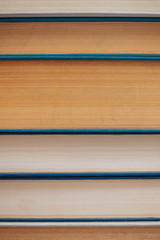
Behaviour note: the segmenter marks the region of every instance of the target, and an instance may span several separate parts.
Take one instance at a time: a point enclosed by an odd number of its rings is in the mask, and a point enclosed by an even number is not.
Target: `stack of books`
[[[109,239],[113,240],[124,239],[140,240],[145,239],[159,240],[160,236],[160,107],[160,1],[139,1],[135,0],[121,1],[58,1],[15,1],[7,0],[0,2],[0,134],[0,237],[5,240],[44,239],[97,239]]]

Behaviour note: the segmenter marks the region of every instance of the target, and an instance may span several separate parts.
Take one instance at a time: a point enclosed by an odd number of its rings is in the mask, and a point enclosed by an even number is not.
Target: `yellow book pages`
[[[0,235],[3,240],[27,240],[25,239],[34,240],[70,240],[76,240],[74,239],[81,240],[117,240],[121,239],[126,240],[159,240],[160,238],[160,228],[158,227],[18,227],[20,228],[14,227],[1,227],[0,230]]]
[[[160,22],[18,22],[14,23],[0,22],[0,54],[83,54],[153,54],[160,54]]]
[[[0,61],[0,128],[3,129],[11,128],[16,129],[45,128],[79,128],[77,129],[86,128],[100,129],[107,128],[160,128],[160,61],[154,61],[77,61],[56,61],[36,60],[18,61]]]

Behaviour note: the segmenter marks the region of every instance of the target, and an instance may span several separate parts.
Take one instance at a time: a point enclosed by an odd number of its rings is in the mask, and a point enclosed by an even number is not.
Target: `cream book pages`
[[[64,0],[32,0],[6,0],[4,1],[0,0],[0,12],[1,16],[159,16],[160,12],[160,1],[158,0],[116,0],[68,0],[64,1]]]
[[[44,180],[39,181],[33,180],[25,181],[27,180],[0,181],[0,220],[4,219],[17,218],[24,219],[28,218],[33,219],[47,219],[45,218],[54,219],[85,219],[118,218],[131,218],[152,219],[152,221],[160,218],[160,179],[158,180],[67,180],[52,181]]]
[[[160,172],[160,162],[159,158],[160,154],[160,135],[102,135],[33,135],[32,136],[26,135],[25,136],[19,135],[7,135],[5,136],[0,136],[0,173],[131,173],[148,172],[155,173]]]

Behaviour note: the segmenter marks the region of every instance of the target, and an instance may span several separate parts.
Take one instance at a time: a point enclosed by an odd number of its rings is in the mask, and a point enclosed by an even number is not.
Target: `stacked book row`
[[[116,17],[102,16],[81,17],[69,16],[67,12],[62,17],[49,16],[44,13],[40,16],[33,12],[29,17],[27,12],[22,17],[20,13],[9,13],[4,6],[0,21],[0,46],[0,187],[0,233],[6,240],[13,236],[17,239],[23,239],[32,232],[35,240],[41,236],[45,239],[48,233],[48,240],[54,236],[58,239],[66,239],[66,231],[70,238],[92,238],[91,231],[96,239],[112,234],[114,240],[120,233],[127,238],[130,234],[134,240],[141,236],[148,236],[155,240],[159,238],[160,212],[160,77],[160,18],[145,13],[143,17],[138,15],[130,17],[120,15]],[[48,230],[38,228],[42,226],[53,227]],[[64,231],[66,226],[75,227]],[[127,226],[125,234],[122,227]],[[16,230],[13,226],[22,227]],[[83,234],[80,236],[79,226]],[[39,227],[33,230],[33,226]]]

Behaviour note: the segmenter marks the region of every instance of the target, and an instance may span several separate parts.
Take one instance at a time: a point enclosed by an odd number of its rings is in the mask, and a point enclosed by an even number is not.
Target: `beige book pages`
[[[77,218],[156,218],[160,218],[160,180],[58,180],[51,181],[45,180],[38,181],[36,180],[20,180],[18,181],[15,180],[11,181],[0,181],[0,218]]]
[[[95,129],[112,128],[160,128],[160,61],[99,61],[49,61],[45,60],[37,61],[14,61],[0,61],[0,128],[3,129],[13,128],[17,129],[40,128],[51,129],[49,128],[86,129],[91,128]]]
[[[59,1],[53,0],[20,0],[14,0],[16,1],[8,0],[0,1],[0,12],[2,16],[43,16],[115,16],[113,15],[120,16],[126,16],[130,15],[143,16],[150,16],[159,15],[160,11],[160,1],[158,0],[117,0],[98,0],[100,1],[94,0],[57,0]]]
[[[51,173],[76,172],[85,173],[92,172],[96,173],[113,172],[160,172],[160,135],[82,135],[31,135],[33,136],[25,135],[26,136],[18,135],[7,135],[3,136],[0,136],[0,173],[21,173],[25,172],[36,173]]]
[[[160,54],[160,22],[22,22],[12,23],[0,22],[0,54]]]
[[[3,240],[27,240],[25,239],[34,240],[70,240],[76,240],[74,239],[81,240],[117,240],[121,239],[126,240],[159,240],[160,238],[160,228],[158,227],[102,227],[68,227],[70,228],[60,227],[54,228],[48,227],[44,228],[40,227],[24,227],[16,228],[0,227],[0,235]]]

